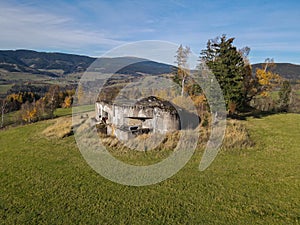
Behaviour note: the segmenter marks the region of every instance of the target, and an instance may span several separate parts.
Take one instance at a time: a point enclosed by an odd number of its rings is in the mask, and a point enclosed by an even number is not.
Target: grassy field
[[[94,110],[94,105],[84,105],[82,106],[70,108],[57,108],[54,112],[54,116],[57,117],[67,116],[72,115],[72,109],[74,113],[79,112],[89,112],[93,110]],[[5,114],[4,119],[4,126],[15,125],[17,125],[21,123],[20,118],[19,111],[16,111],[12,112]]]
[[[6,95],[7,91],[9,91],[13,85],[23,85],[27,83],[31,83],[29,84],[37,87],[42,86],[54,85],[58,85],[62,87],[72,84],[76,84],[79,79],[80,79],[82,74],[69,74],[68,76],[64,76],[57,78],[53,78],[46,75],[40,74],[36,74],[20,72],[10,72],[4,71],[0,69],[0,95]],[[1,82],[2,79],[5,82]]]
[[[0,84],[0,95],[5,95],[9,89],[14,85],[10,84]]]
[[[92,104],[90,105],[86,105],[80,106],[69,108],[57,108],[54,113],[55,116],[59,117],[63,116],[72,115],[72,110],[75,114],[77,112],[81,112],[79,113],[94,111],[95,107],[96,106]]]
[[[15,111],[13,112],[12,112],[5,114],[3,122],[4,126],[4,127],[10,125],[15,124],[17,125],[19,118],[19,111]]]
[[[145,187],[133,187],[120,185],[105,179],[92,170],[83,159],[72,136],[62,139],[47,139],[41,135],[42,131],[54,122],[50,120],[15,128],[0,132],[0,224],[7,224],[300,224],[300,218],[300,146],[300,129],[299,125],[300,115],[292,114],[281,114],[255,119],[251,118],[245,122],[257,146],[246,149],[234,149],[221,151],[210,167],[203,172],[197,171],[202,152],[198,149],[187,165],[178,173],[171,178],[159,184]]]

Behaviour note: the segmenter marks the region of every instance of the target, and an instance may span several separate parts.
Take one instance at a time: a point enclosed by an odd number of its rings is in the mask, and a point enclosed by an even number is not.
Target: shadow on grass
[[[233,114],[229,114],[227,117],[227,118],[239,120],[247,120],[247,118],[261,118],[281,113],[286,113],[283,111],[279,111],[273,110],[267,111],[263,111],[252,108],[251,108],[238,113]]]

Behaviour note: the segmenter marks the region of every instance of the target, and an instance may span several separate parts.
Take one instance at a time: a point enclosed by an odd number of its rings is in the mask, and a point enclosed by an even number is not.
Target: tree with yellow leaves
[[[54,115],[54,111],[59,105],[59,97],[60,87],[58,85],[55,85],[51,86],[45,96],[46,106],[49,110],[49,113],[53,119]]]
[[[22,121],[29,123],[34,122],[37,118],[37,110],[35,106],[35,103],[31,103],[27,101],[26,103],[22,104],[21,111],[20,109],[20,114]]]
[[[259,68],[257,69],[255,74],[257,79],[258,84],[257,89],[257,94],[261,95],[262,96],[268,96],[271,90],[275,87],[279,86],[282,80],[280,76],[277,74],[271,71],[275,66],[274,60],[269,58],[267,59],[266,59],[264,65],[263,63],[263,68]]]
[[[63,107],[64,108],[70,108],[72,104],[72,96],[66,96],[64,100]]]

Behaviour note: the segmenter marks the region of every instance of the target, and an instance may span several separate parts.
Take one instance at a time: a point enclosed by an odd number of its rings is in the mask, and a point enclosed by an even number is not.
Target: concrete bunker
[[[154,96],[149,96],[151,97],[144,98],[135,102],[131,101],[110,102],[108,101],[97,101],[95,105],[96,117],[97,123],[104,125],[106,129],[100,131],[110,135],[115,136],[122,140],[127,140],[141,134],[154,133],[159,133],[163,134],[182,129],[194,129],[199,125],[200,121],[199,116],[186,110]]]

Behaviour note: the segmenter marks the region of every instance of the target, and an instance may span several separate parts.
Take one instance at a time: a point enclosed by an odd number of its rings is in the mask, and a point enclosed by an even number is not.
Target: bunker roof
[[[96,102],[101,102],[112,105],[129,107],[136,106],[134,107],[151,108],[159,108],[173,113],[176,112],[175,106],[168,101],[162,99],[155,96],[150,96],[148,97],[139,99],[139,100],[118,99],[115,101],[105,101],[107,100],[98,101]]]

